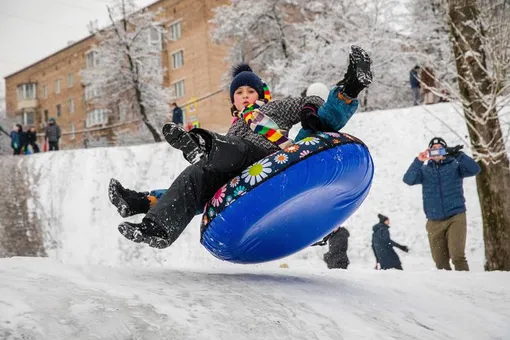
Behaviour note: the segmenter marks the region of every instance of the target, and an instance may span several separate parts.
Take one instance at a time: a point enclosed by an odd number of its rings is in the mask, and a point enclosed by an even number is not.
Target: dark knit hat
[[[378,216],[379,220],[380,223],[384,223],[385,221],[389,220],[389,218],[381,214],[376,215]]]
[[[233,68],[232,75],[233,79],[230,86],[230,94],[231,102],[234,103],[234,94],[237,89],[242,86],[248,86],[256,90],[259,96],[259,99],[264,99],[264,84],[260,78],[254,73],[248,64],[240,64]]]
[[[447,146],[447,144],[443,138],[439,137],[435,137],[431,139],[428,146],[429,146],[429,148],[436,144],[441,144],[445,149]]]

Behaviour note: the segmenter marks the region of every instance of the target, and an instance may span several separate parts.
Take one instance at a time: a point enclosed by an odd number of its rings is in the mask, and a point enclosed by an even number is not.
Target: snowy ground
[[[208,339],[421,339],[510,339],[510,291],[508,287],[509,273],[411,272],[355,270],[342,271],[281,269],[277,270],[255,270],[240,266],[233,270],[201,269],[178,270],[161,268],[111,268],[99,266],[64,265],[48,259],[13,258],[0,261],[0,339],[34,339]]]
[[[164,143],[122,148],[103,148],[45,153],[24,158],[23,162],[29,174],[33,196],[28,203],[30,215],[42,222],[48,259],[0,259],[0,339],[327,339],[510,339],[510,273],[483,273],[483,244],[480,213],[474,178],[467,179],[464,186],[468,210],[468,230],[467,255],[472,273],[438,272],[434,268],[427,242],[420,187],[409,187],[402,183],[402,176],[415,156],[424,149],[432,136],[443,136],[451,145],[459,143],[467,134],[465,124],[449,103],[432,106],[362,113],[354,116],[344,130],[362,139],[370,148],[376,168],[372,189],[365,203],[345,224],[351,234],[348,254],[352,263],[348,271],[328,271],[321,258],[326,248],[315,247],[278,261],[257,265],[235,265],[216,260],[199,244],[199,218],[194,220],[176,243],[168,249],[156,250],[129,242],[119,235],[116,226],[122,220],[106,198],[109,178],[114,176],[131,189],[144,190],[167,187],[186,165],[181,156]],[[400,253],[405,272],[372,270],[375,261],[370,246],[372,227],[377,221],[377,212],[391,217],[391,238],[412,248],[408,254]],[[459,134],[454,133],[432,116],[438,116]],[[291,269],[277,268],[286,262]]]

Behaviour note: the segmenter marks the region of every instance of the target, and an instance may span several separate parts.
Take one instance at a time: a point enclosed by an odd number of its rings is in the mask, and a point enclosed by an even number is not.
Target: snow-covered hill
[[[167,250],[154,250],[142,245],[136,245],[125,240],[118,233],[116,228],[121,219],[107,199],[107,186],[110,178],[115,177],[128,187],[138,190],[147,190],[155,188],[166,188],[187,164],[179,153],[164,143],[138,146],[66,151],[42,154],[26,157],[23,163],[28,172],[33,199],[28,204],[31,213],[41,221],[46,235],[46,251],[51,257],[67,263],[119,265],[117,264],[186,266],[191,265],[220,266],[225,265],[209,255],[199,243],[199,218],[195,219],[175,244]],[[465,123],[450,104],[439,104],[433,106],[384,111],[367,112],[356,115],[343,130],[362,139],[369,147],[375,163],[375,174],[372,189],[365,203],[345,224],[351,233],[349,255],[353,266],[368,268],[372,267],[374,260],[370,245],[372,227],[377,221],[376,213],[383,213],[391,218],[391,236],[398,242],[409,246],[412,250],[407,254],[400,253],[405,270],[433,269],[426,234],[420,187],[409,187],[402,182],[402,177],[415,156],[427,146],[429,140],[434,136],[442,136],[451,144],[461,143],[460,138],[433,116],[439,117],[462,137],[467,135]],[[465,179],[465,192],[468,210],[468,230],[467,253],[472,269],[479,271],[483,269],[483,244],[480,212],[474,178]],[[315,247],[285,259],[284,262],[301,267],[325,267],[321,259],[325,249]],[[268,264],[269,268],[277,266],[281,262]]]
[[[0,246],[33,245],[40,248],[39,239],[44,238],[44,251],[38,248],[38,254],[47,254],[49,258],[16,258],[0,260],[0,340],[71,339],[423,339],[510,339],[510,273],[483,273],[483,245],[480,213],[474,178],[467,179],[464,186],[468,210],[467,254],[472,272],[439,272],[434,269],[427,242],[420,187],[408,187],[402,183],[402,176],[415,156],[424,149],[433,136],[442,136],[451,144],[457,144],[466,134],[465,124],[450,104],[387,111],[369,112],[356,115],[343,130],[362,139],[370,148],[376,168],[372,189],[365,203],[346,223],[351,235],[349,246],[351,265],[348,270],[327,270],[322,260],[325,248],[313,247],[284,259],[259,265],[236,265],[216,260],[199,244],[199,219],[195,219],[174,245],[166,250],[157,250],[125,240],[116,230],[121,219],[108,201],[107,188],[110,177],[117,178],[128,187],[139,190],[167,187],[186,165],[181,155],[164,143],[131,147],[101,148],[40,154],[0,163],[0,170],[5,172],[0,179],[1,202],[6,202],[0,209]],[[373,255],[370,246],[372,227],[377,221],[377,213],[388,215],[391,220],[393,239],[412,248],[408,254],[400,253],[405,271],[375,271]],[[27,230],[28,242],[6,243],[10,238],[23,239],[20,230]],[[13,227],[12,218],[35,228]],[[16,176],[6,177],[7,171],[17,171]],[[277,268],[286,262],[290,269]],[[449,127],[442,124],[434,116],[444,121]]]
[[[510,339],[510,304],[509,273],[425,272],[372,271],[368,270],[337,270],[259,269],[239,266],[234,269],[196,269],[142,268],[64,265],[48,259],[15,258],[0,260],[0,340],[80,340],[103,339],[178,340],[301,339],[406,339],[432,340],[443,339]]]

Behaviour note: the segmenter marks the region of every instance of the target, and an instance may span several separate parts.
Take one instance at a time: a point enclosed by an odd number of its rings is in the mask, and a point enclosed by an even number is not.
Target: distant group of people
[[[21,124],[16,124],[14,128],[9,135],[11,140],[11,147],[13,150],[13,155],[18,155],[34,153],[40,153],[40,148],[37,142],[37,133],[35,127],[31,126],[26,132]],[[59,150],[59,141],[61,137],[61,128],[56,124],[56,120],[51,117],[45,130],[45,143],[48,143],[47,151],[55,151]]]
[[[467,227],[465,199],[463,193],[463,178],[475,176],[481,171],[480,167],[473,159],[462,152],[462,146],[449,147],[444,139],[440,137],[433,137],[429,143],[428,148],[419,153],[403,177],[404,184],[412,185],[422,184],[423,207],[427,220],[426,226],[431,254],[437,269],[451,270],[451,261],[456,271],[469,271],[469,266],[465,254]],[[390,219],[382,214],[378,214],[379,223],[373,226],[372,248],[376,261],[375,268],[383,270],[390,269],[404,270],[394,247],[408,253],[409,248],[392,240],[390,236]],[[341,268],[346,269],[349,264],[347,254],[349,233],[344,227],[340,227],[314,245],[326,245],[329,241],[329,251],[323,256],[328,268]]]
[[[446,89],[442,89],[439,96],[436,96],[437,84],[434,70],[429,66],[421,67],[417,64],[410,72],[410,84],[412,92],[413,101],[413,105],[426,104],[424,105],[434,104],[437,102],[449,102],[448,96],[449,94]]]

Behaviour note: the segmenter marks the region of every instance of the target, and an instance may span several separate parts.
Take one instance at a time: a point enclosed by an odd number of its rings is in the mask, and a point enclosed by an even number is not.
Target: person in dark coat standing
[[[412,90],[413,100],[413,105],[420,105],[420,89],[421,87],[418,72],[420,68],[417,64],[410,72],[410,85]]]
[[[372,247],[377,262],[376,266],[383,270],[390,269],[394,269],[403,270],[400,259],[399,258],[393,247],[396,247],[405,252],[409,251],[408,247],[399,244],[391,239],[389,231],[390,226],[390,222],[389,218],[381,214],[378,213],[379,223],[373,226]]]
[[[172,105],[173,107],[172,122],[177,125],[182,126],[183,126],[183,110],[178,106],[176,102],[175,101]]]
[[[29,131],[26,132],[27,146],[30,145],[32,148],[34,153],[39,153],[40,150],[38,145],[37,142],[37,134],[34,126],[30,127]]]
[[[346,270],[349,264],[349,260],[347,255],[348,245],[348,239],[350,235],[347,229],[341,226],[326,236],[320,241],[313,244],[312,243],[312,247],[317,245],[324,246],[329,242],[329,251],[324,254],[324,260],[327,265],[329,269],[341,268]]]
[[[48,126],[46,128],[45,136],[45,140],[47,140],[49,145],[49,151],[58,151],[59,149],[59,141],[61,137],[61,131],[60,127],[56,124],[56,122],[54,118],[50,118]]]
[[[429,147],[416,157],[403,177],[403,181],[410,186],[422,184],[422,194],[423,206],[427,221],[426,228],[428,235],[432,257],[438,269],[451,270],[450,258],[455,266],[455,270],[468,271],[469,267],[465,254],[467,229],[466,210],[463,188],[463,178],[477,175],[481,170],[480,166],[470,157],[460,151],[462,147],[461,145],[450,148],[442,137],[434,137],[429,143]]]

